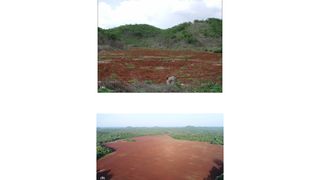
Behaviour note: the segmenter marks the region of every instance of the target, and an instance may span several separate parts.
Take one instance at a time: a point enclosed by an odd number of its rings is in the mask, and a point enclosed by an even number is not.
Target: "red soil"
[[[217,173],[216,169],[221,169],[223,165],[223,146],[201,142],[178,140],[172,138],[166,135],[162,135],[158,136],[146,136],[134,138],[136,142],[117,141],[106,145],[117,150],[110,154],[105,156],[97,161],[97,170],[104,170],[108,172],[108,176],[112,179],[129,180],[177,180],[183,179],[202,180],[206,178],[210,175],[210,172]],[[215,174],[216,176],[220,174]]]
[[[148,80],[154,83],[160,83],[162,84],[166,82],[167,77],[172,76],[176,76],[181,83],[188,84],[193,84],[201,82],[216,82],[221,83],[222,71],[222,54],[220,53],[197,52],[191,51],[156,50],[142,49],[129,49],[131,50],[119,51],[99,51],[98,72],[98,80],[103,81],[109,79],[115,78],[125,83],[135,80],[142,82]]]

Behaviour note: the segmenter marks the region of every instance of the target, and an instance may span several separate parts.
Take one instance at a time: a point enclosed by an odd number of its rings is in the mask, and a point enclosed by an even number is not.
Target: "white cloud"
[[[192,21],[195,19],[205,19],[211,17],[221,18],[221,0],[153,0],[124,0],[119,3],[115,5],[107,0],[99,2],[98,6],[99,10],[99,18],[98,16],[99,27],[106,28],[110,28],[115,27],[126,24],[149,24],[161,28],[166,28],[171,27],[177,24],[188,21]]]
[[[209,7],[222,8],[222,0],[203,0],[205,4]]]

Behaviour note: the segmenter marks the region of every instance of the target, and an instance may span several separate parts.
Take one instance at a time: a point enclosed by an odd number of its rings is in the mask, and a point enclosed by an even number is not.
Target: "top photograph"
[[[187,93],[222,93],[223,89],[222,64],[222,0],[108,0],[98,0],[98,26],[97,30],[98,38],[98,54],[97,91],[100,93],[134,92],[150,93],[148,92],[161,93],[172,93],[176,92]]]

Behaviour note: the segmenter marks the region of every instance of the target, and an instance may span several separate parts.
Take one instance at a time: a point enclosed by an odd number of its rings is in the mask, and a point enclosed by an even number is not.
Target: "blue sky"
[[[184,22],[191,22],[196,19],[201,20],[214,17],[221,19],[222,17],[222,0],[98,0],[98,26],[102,28],[111,28],[127,24],[148,24],[164,29],[171,27]]]
[[[174,127],[195,126],[199,126],[203,127],[207,126],[216,127],[223,127],[223,114],[97,114],[97,127],[125,127],[129,126],[136,127],[151,127],[155,126],[164,127]]]

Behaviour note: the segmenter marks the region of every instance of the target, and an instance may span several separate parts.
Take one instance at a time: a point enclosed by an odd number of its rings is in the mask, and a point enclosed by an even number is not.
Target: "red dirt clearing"
[[[139,48],[122,51],[99,51],[98,72],[98,80],[103,81],[107,79],[116,79],[121,81],[124,83],[128,83],[131,81],[151,81],[154,83],[165,83],[168,76],[176,76],[181,83],[190,84],[194,84],[200,82],[208,82],[206,81],[221,83],[222,73],[222,53],[217,53],[186,51],[162,50],[140,49]]]
[[[214,169],[222,168],[223,164],[223,146],[201,142],[178,140],[172,138],[166,135],[161,135],[157,136],[146,136],[134,138],[136,142],[117,141],[106,145],[117,150],[110,154],[105,156],[97,161],[97,169],[98,171],[103,169],[109,172],[109,176],[113,179],[126,180],[126,179],[135,180],[181,180],[185,179],[196,180],[202,180],[208,177],[210,173],[215,172]]]

